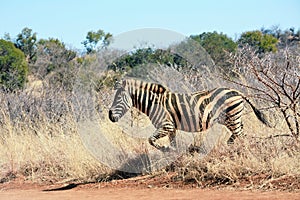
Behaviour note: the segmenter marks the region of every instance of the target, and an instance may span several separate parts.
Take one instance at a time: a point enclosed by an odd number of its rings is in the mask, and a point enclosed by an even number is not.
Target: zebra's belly
[[[184,116],[186,117],[180,119],[175,122],[176,129],[188,132],[201,132],[203,130],[199,119],[199,116],[191,115],[187,116]]]

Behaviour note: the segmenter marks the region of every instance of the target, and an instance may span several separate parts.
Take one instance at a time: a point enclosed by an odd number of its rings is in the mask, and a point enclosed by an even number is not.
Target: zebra
[[[109,110],[109,119],[113,122],[117,122],[131,107],[135,107],[141,112],[147,115],[156,129],[152,136],[148,140],[151,145],[160,150],[164,151],[172,149],[176,150],[176,130],[180,130],[188,132],[201,132],[206,130],[212,126],[216,122],[226,126],[232,133],[227,142],[229,144],[233,143],[237,136],[242,135],[243,131],[243,126],[241,118],[242,112],[244,108],[244,100],[249,104],[257,117],[261,122],[269,126],[269,124],[265,117],[250,101],[247,97],[237,90],[223,87],[218,88],[208,91],[199,91],[191,94],[173,93],[166,87],[160,84],[152,83],[134,79],[125,79],[116,83],[115,87],[116,93],[111,107]],[[162,146],[157,143],[157,140],[168,135],[170,142],[170,147]]]

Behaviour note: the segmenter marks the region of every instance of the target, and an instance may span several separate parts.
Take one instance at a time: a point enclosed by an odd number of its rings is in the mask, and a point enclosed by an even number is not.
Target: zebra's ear
[[[114,86],[114,90],[117,90],[124,87],[125,85],[125,80],[116,80],[116,82]]]

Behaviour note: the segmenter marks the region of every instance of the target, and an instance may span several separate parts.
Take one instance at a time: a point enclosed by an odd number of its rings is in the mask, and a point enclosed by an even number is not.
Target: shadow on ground
[[[95,181],[84,182],[76,183],[70,183],[66,186],[43,190],[44,192],[55,191],[59,191],[70,190],[82,185],[97,183],[102,182],[109,182],[115,180],[119,180],[131,178],[146,174],[150,172],[151,172],[151,165],[148,154],[143,153],[145,154],[140,154],[137,156],[133,158],[126,160],[123,165],[122,165],[116,170],[109,174],[99,175],[96,179]]]

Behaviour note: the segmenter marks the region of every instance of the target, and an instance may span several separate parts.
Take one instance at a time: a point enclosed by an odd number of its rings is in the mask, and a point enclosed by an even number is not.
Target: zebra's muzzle
[[[117,122],[118,121],[118,117],[115,117],[112,111],[110,109],[109,112],[109,119],[113,122]]]

